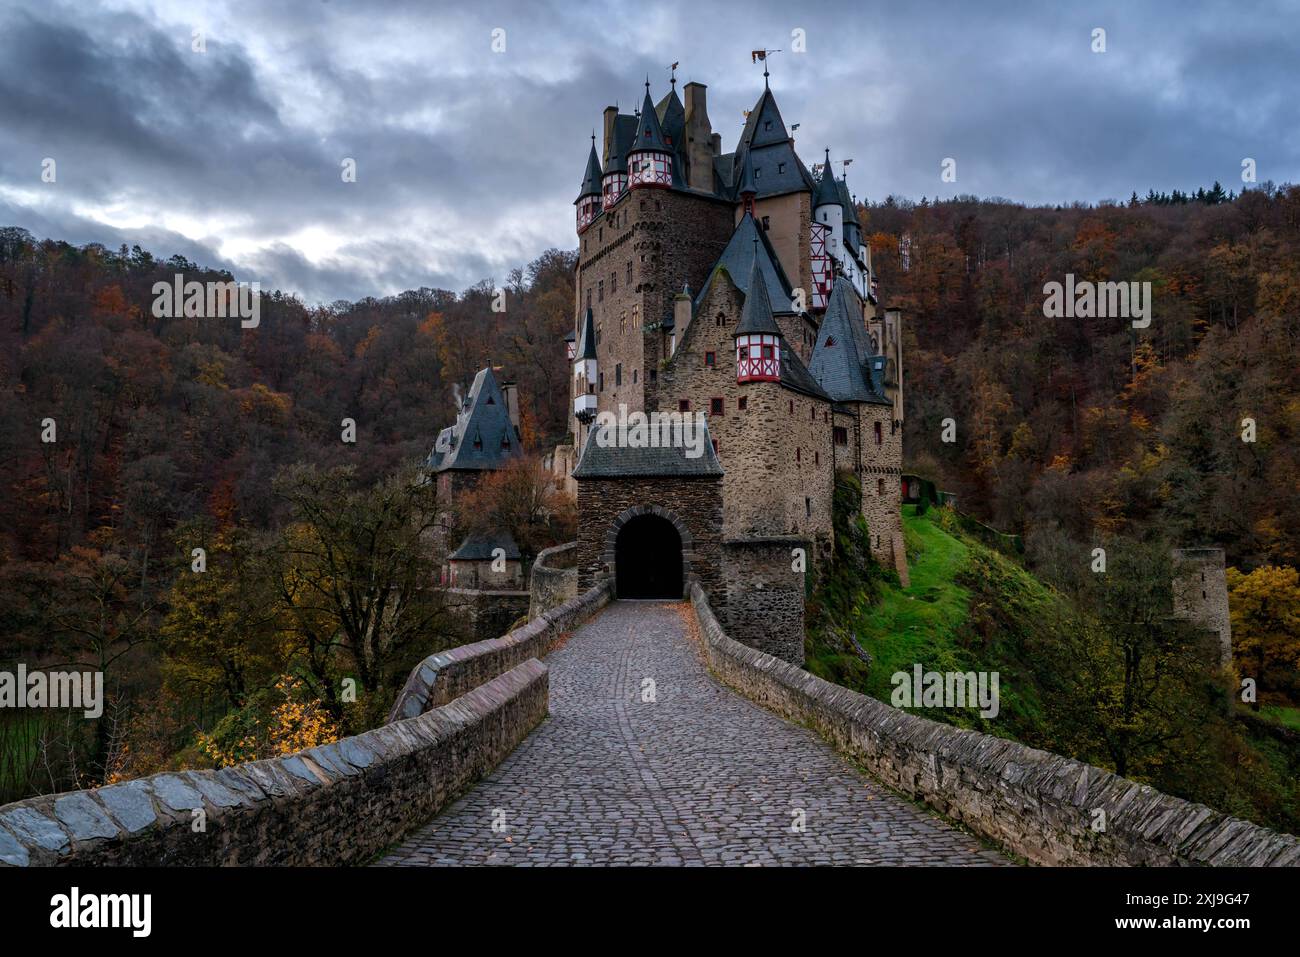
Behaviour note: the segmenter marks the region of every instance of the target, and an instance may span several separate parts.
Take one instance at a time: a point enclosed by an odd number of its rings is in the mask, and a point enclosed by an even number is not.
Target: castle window
[[[715,318],[715,324],[718,328],[724,326],[725,322],[725,317],[723,313],[719,312]]]
[[[476,434],[475,438],[472,444],[474,450],[478,451],[482,450],[483,446],[481,435]]]
[[[796,461],[801,463],[801,449],[796,447]]]
[[[604,281],[600,280],[598,283],[598,289],[597,302],[603,302],[604,298]]]
[[[504,450],[510,450],[511,445],[508,434],[503,434],[501,441],[501,448]]]
[[[625,310],[620,315],[620,334],[626,334],[627,330],[627,315]]]
[[[738,399],[738,408],[741,412],[747,409],[747,397],[743,396]]]
[[[622,385],[621,362],[615,365],[615,386],[618,387]]]
[[[883,435],[882,424],[878,421],[874,423],[874,428],[876,443],[878,446],[883,444]]]
[[[765,232],[770,230],[770,216],[762,216],[762,227]]]
[[[879,478],[878,481],[878,496],[884,496],[885,492],[885,482],[883,478]]]
[[[724,399],[719,397],[715,397],[710,399],[710,414],[716,416],[722,416],[725,414],[724,407]]]
[[[599,391],[604,392],[604,373],[602,372],[598,375],[599,381]]]
[[[598,231],[598,239],[603,242],[603,227],[601,227]]]
[[[651,368],[649,376],[651,384],[657,382],[657,371]]]
[[[764,124],[764,130],[769,132],[772,128],[772,120],[767,120]]]
[[[755,167],[753,173],[754,171],[754,180],[761,178],[761,174],[762,170],[761,167]]]
[[[816,407],[810,407],[810,420],[815,422],[816,418]]]
[[[825,348],[832,348],[835,344],[835,340],[833,336],[828,336],[825,344]]]
[[[706,351],[705,356],[705,366],[711,368],[716,367],[716,353],[712,351]]]
[[[805,499],[806,517],[811,518],[812,514],[812,503],[811,498],[807,497]]]
[[[633,376],[633,384],[637,384],[638,380],[638,370],[634,369]]]
[[[783,161],[778,164],[778,174],[784,173],[786,165]]]
[[[610,287],[611,295],[616,292],[617,286],[617,272],[611,272]]]
[[[818,450],[815,454],[815,465],[820,465],[820,454]]]
[[[775,346],[769,342],[762,345],[762,358],[766,360],[772,360],[775,356]]]
[[[847,427],[835,426],[833,429],[833,440],[835,445],[842,446],[847,446],[848,442],[847,437]]]
[[[747,346],[740,346],[738,357],[742,362],[748,360],[749,356],[749,350]]]
[[[789,400],[789,414],[794,415],[794,404],[793,400]]]
[[[686,399],[680,399],[679,402],[679,411],[683,413],[690,411],[690,400]]]
[[[630,285],[632,281],[632,262],[629,260],[626,266],[626,282]]]

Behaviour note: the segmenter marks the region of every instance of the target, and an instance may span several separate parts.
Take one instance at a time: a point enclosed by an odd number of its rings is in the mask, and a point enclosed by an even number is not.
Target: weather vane
[[[770,54],[783,51],[777,49],[764,49],[751,51],[751,63],[756,63],[760,61],[764,62],[764,67],[765,89],[768,85],[769,69],[769,65],[767,61]]]

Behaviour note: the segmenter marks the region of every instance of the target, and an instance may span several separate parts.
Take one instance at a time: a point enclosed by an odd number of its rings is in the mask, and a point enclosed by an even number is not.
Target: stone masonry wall
[[[1056,865],[1133,865],[1300,866],[1300,840],[1166,794],[1081,762],[1006,740],[933,722],[823,680],[795,666],[731,639],[719,624],[704,593],[696,587],[692,598],[709,667],[726,684],[785,718],[809,726],[885,783],[1034,863]],[[1093,831],[1096,810],[1105,811],[1106,830]]]
[[[661,378],[660,411],[678,411],[682,399],[690,402],[690,410],[707,413],[711,436],[716,440],[718,458],[723,467],[724,537],[728,539],[792,534],[824,542],[830,542],[833,471],[831,451],[830,404],[770,382],[737,383],[734,331],[740,317],[741,294],[725,273],[717,276],[673,359]],[[723,399],[722,415],[710,414],[712,398]],[[714,366],[707,365],[706,355],[714,353]],[[740,409],[740,398],[746,399],[746,409]]]
[[[578,596],[578,577],[576,565],[577,541],[545,549],[539,553],[534,562],[530,578],[530,599],[528,611],[529,619],[535,619],[545,612]]]
[[[389,715],[389,722],[418,715],[449,702],[531,658],[541,658],[550,644],[561,634],[596,612],[609,601],[610,589],[602,583],[582,595],[546,612],[502,636],[464,645],[428,656],[412,670]]]
[[[722,502],[720,481],[715,478],[646,477],[640,478],[585,479],[579,481],[578,510],[582,517],[578,527],[578,556],[579,588],[587,589],[603,580],[614,581],[614,559],[611,532],[617,519],[630,510],[656,506],[675,516],[690,536],[690,541],[683,540],[684,580],[688,583],[693,576],[724,604],[725,596],[721,588],[721,548]]]
[[[802,665],[804,657],[805,623],[805,574],[795,570],[794,548],[805,549],[807,569],[812,566],[813,558],[806,540],[795,537],[766,539],[734,540],[725,542],[723,551],[726,598],[727,632],[738,641],[796,665]]]
[[[526,615],[529,609],[530,595],[529,591],[475,589],[471,588],[451,588],[443,591],[448,609],[462,616],[467,625],[469,636],[478,641],[503,634],[517,621]]]
[[[222,769],[166,773],[99,788],[25,800],[0,808],[0,863],[8,865],[187,865],[341,865],[362,863],[425,821],[492,769],[546,716],[548,699],[547,669],[532,658],[443,707],[323,746],[281,758],[251,762]],[[206,816],[203,831],[193,829],[199,809]]]
[[[863,489],[862,511],[867,522],[872,555],[879,563],[896,569],[904,585],[909,582],[901,517],[901,482],[902,430],[893,428],[892,407],[860,403],[862,452],[860,476]],[[882,444],[876,445],[875,423],[880,423]]]

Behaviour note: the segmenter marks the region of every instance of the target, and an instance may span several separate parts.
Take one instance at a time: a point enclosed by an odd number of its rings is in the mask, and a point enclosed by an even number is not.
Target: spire
[[[767,290],[767,286],[760,271],[757,238],[755,238],[755,252],[745,301],[743,307],[740,321],[732,335],[765,334],[780,336],[780,330],[775,320]]]
[[[580,189],[578,201],[587,196],[594,196],[599,197],[601,193],[601,187],[602,169],[595,145],[595,137],[593,131],[591,147],[585,173]]]
[[[829,157],[829,151],[827,147],[825,161],[821,177],[813,199],[814,208],[825,205],[833,205],[842,206],[842,202],[837,184],[834,178],[832,164]]]
[[[650,95],[648,76],[645,95],[639,119],[635,138],[630,151],[652,151],[672,153],[664,139],[661,125]]]
[[[746,202],[752,205],[752,198],[757,192],[753,168],[751,151],[746,151],[743,164],[741,178],[738,189],[738,195],[743,198],[748,194],[751,198]],[[746,205],[748,211],[751,205]]]
[[[575,359],[579,361],[588,360],[593,360],[597,359],[593,312],[589,306],[585,314],[581,335]]]

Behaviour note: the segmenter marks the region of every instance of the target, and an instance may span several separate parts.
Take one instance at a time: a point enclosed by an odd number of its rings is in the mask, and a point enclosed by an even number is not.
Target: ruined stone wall
[[[888,786],[918,800],[1032,863],[1052,865],[1129,865],[1300,866],[1300,840],[1163,793],[1092,766],[1015,742],[934,722],[831,683],[727,636],[701,590],[693,589],[692,596],[708,666],[719,679],[780,716],[812,728]],[[1105,813],[1105,830],[1094,830],[1098,810]]]

